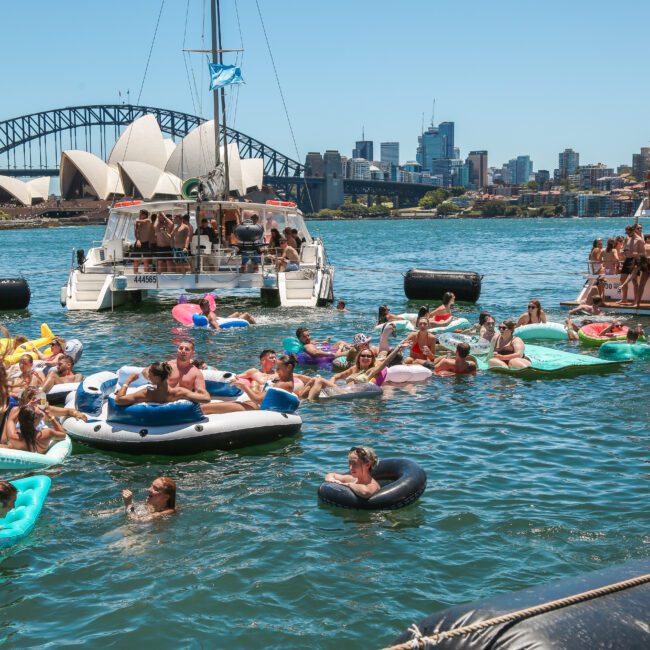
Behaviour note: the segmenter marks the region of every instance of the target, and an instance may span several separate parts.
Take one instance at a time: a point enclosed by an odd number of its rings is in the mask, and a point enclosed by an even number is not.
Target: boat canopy
[[[300,237],[310,244],[312,239],[300,211],[294,206],[280,206],[276,205],[221,201],[213,201],[200,203],[185,201],[161,201],[124,206],[117,205],[111,209],[102,241],[103,244],[117,240],[132,244],[135,240],[134,225],[141,209],[146,209],[149,214],[163,212],[168,215],[190,214],[190,221],[196,229],[197,223],[196,213],[198,209],[200,217],[219,223],[225,218],[230,219],[234,216],[239,223],[251,219],[254,215],[258,216],[260,225],[264,227],[265,235],[270,235],[273,227],[281,233],[287,227],[297,230]]]

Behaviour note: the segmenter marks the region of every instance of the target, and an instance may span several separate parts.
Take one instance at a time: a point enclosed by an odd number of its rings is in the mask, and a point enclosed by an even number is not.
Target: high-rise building
[[[382,142],[380,145],[380,158],[381,162],[389,163],[395,166],[399,166],[399,142]]]
[[[443,122],[437,127],[431,125],[422,135],[418,137],[417,160],[422,166],[423,170],[432,171],[432,161],[446,158],[450,159],[454,158],[454,122]]]
[[[599,164],[582,166],[579,169],[579,181],[581,189],[590,189],[596,186],[596,181],[601,178],[614,175],[614,170],[605,166],[604,164],[600,163]]]
[[[641,182],[645,182],[648,171],[650,171],[650,147],[642,147],[639,154],[633,154],[632,159],[632,172],[636,179]]]
[[[485,150],[480,150],[476,151],[471,151],[467,158],[467,162],[469,165],[470,185],[477,189],[482,189],[487,186],[488,158],[488,152]]]
[[[371,180],[370,169],[370,163],[368,160],[361,158],[354,158],[347,162],[351,167],[351,171],[350,178],[354,180]]]
[[[516,158],[516,168],[515,184],[522,185],[528,182],[532,173],[533,164],[528,155],[521,155]]]
[[[575,175],[579,166],[579,153],[574,151],[573,149],[565,149],[564,152],[559,153],[558,160],[559,160],[558,165],[559,179],[565,179],[571,175]]]
[[[369,141],[365,139],[365,131],[362,130],[362,138],[360,141],[356,141],[356,145],[354,149],[353,148],[352,158],[363,159],[371,162],[374,158],[373,151],[373,141]]]
[[[547,170],[538,170],[535,174],[535,181],[539,190],[543,190],[547,184],[550,184],[550,172]]]

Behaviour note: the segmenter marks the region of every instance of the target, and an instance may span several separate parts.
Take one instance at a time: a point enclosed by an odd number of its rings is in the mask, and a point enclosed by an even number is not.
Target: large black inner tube
[[[26,309],[29,305],[31,294],[27,281],[23,278],[0,278],[0,310],[19,310]]]
[[[322,483],[318,490],[318,495],[320,499],[329,505],[346,508],[364,510],[385,510],[402,508],[416,501],[425,490],[427,479],[425,472],[419,465],[410,459],[402,458],[387,458],[379,462],[371,474],[382,486],[381,490],[368,499],[364,499],[356,495],[349,487],[339,484],[326,482]]]
[[[404,289],[406,297],[411,300],[442,300],[444,293],[453,292],[457,300],[467,302],[476,302],[479,298],[481,290],[481,276],[475,272],[440,270],[410,269],[404,276]]]

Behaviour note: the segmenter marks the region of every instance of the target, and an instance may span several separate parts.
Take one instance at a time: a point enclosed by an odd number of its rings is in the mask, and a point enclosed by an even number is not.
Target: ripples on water
[[[648,364],[634,364],[614,373],[534,382],[492,375],[433,380],[423,385],[386,389],[383,399],[302,406],[302,434],[272,447],[182,459],[130,459],[79,450],[63,467],[51,472],[53,485],[41,519],[28,541],[0,559],[0,638],[10,647],[62,645],[84,642],[103,647],[145,642],[159,647],[198,646],[340,648],[361,642],[372,647],[389,641],[410,623],[440,608],[648,555]],[[319,334],[341,337],[370,329],[378,303],[387,302],[398,312],[406,309],[401,274],[410,267],[474,269],[486,274],[480,305],[459,307],[459,312],[473,319],[481,308],[491,308],[498,318],[520,314],[531,297],[539,297],[554,320],[562,317],[558,301],[575,297],[591,239],[620,233],[621,220],[494,221],[316,222],[337,270],[337,296],[347,301],[350,312],[261,310],[253,297],[242,305],[262,315],[260,327],[221,333],[194,331],[198,354],[226,369],[242,370],[254,364],[259,348],[275,345],[304,322]],[[0,275],[62,270],[29,278],[34,297],[28,314],[9,314],[2,322],[13,330],[33,334],[44,321],[63,337],[80,337],[86,345],[80,369],[87,373],[128,363],[144,364],[171,355],[180,334],[171,318],[172,297],[146,302],[139,308],[99,314],[67,312],[57,304],[72,245],[86,246],[101,233],[95,228],[0,233]],[[334,510],[317,503],[316,489],[326,469],[343,469],[350,444],[372,444],[381,456],[408,455],[428,471],[428,489],[417,505],[394,513],[360,513]],[[129,485],[141,501],[150,480],[165,473],[179,481],[179,515],[140,526],[124,520],[119,491]],[[548,269],[564,269],[569,274],[538,275]],[[353,272],[355,263],[368,271]]]

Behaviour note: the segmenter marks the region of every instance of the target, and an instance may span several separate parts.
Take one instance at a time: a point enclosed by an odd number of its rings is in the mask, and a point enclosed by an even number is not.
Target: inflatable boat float
[[[420,621],[394,640],[387,650],[406,647],[475,650],[517,650],[522,649],[587,650],[610,648],[640,649],[650,647],[650,626],[648,622],[648,604],[650,600],[650,560],[628,562],[621,566],[577,576],[524,590],[450,608],[436,613]]]
[[[514,335],[520,337],[523,341],[546,340],[555,340],[564,341],[568,340],[568,333],[563,323],[551,322],[546,323],[538,323],[520,326],[514,330]]]
[[[603,359],[622,361],[621,360],[642,360],[650,361],[650,345],[637,343],[631,344],[624,341],[610,341],[601,345],[598,352],[599,357]]]
[[[318,490],[318,497],[326,504],[337,507],[361,510],[390,510],[406,507],[419,499],[426,487],[427,479],[426,474],[422,468],[412,460],[403,458],[388,458],[380,461],[372,471],[372,477],[380,483],[381,489],[375,494],[369,498],[365,499],[355,494],[349,487],[337,483],[325,482],[321,484]]]
[[[186,399],[165,404],[143,403],[126,406],[116,404],[114,396],[118,385],[118,374],[104,371],[89,377],[80,384],[76,394],[69,400],[67,406],[74,406],[89,417],[87,422],[73,418],[66,418],[62,425],[74,441],[103,451],[142,455],[190,455],[212,450],[230,450],[248,446],[266,444],[300,432],[302,420],[295,412],[299,404],[298,397],[281,389],[269,388],[259,410],[204,416],[199,405]]]
[[[525,355],[530,359],[532,366],[521,369],[516,369],[490,366],[486,358],[478,359],[479,369],[506,374],[516,375],[525,378],[560,377],[567,377],[590,373],[595,373],[617,369],[620,365],[630,361],[610,361],[588,355],[571,353],[551,348],[528,344],[525,347]]]
[[[35,526],[50,488],[51,480],[48,476],[40,475],[15,480],[10,482],[16,487],[18,492],[14,508],[6,514],[5,518],[0,518],[0,549],[13,546],[28,536]]]
[[[31,452],[6,448],[0,448],[0,470],[24,471],[38,469],[43,469],[62,464],[71,453],[72,443],[70,438],[66,435],[65,439],[55,442],[48,450],[45,454]]]
[[[601,322],[585,325],[578,330],[578,336],[580,340],[585,346],[596,347],[610,341],[625,341],[627,337],[628,327],[624,326],[617,327],[611,330],[608,336],[600,334],[611,324]],[[645,336],[640,336],[638,340],[645,340]]]
[[[175,320],[181,324],[189,327],[210,328],[207,317],[203,315],[202,311],[198,304],[194,303],[189,303],[183,295],[178,304],[172,308],[172,315]],[[243,319],[231,318],[219,318],[218,316],[217,321],[219,325],[219,329],[244,328],[250,326],[249,322]],[[214,312],[216,309],[215,299],[213,294],[207,294],[203,297],[210,303],[210,311]]]

